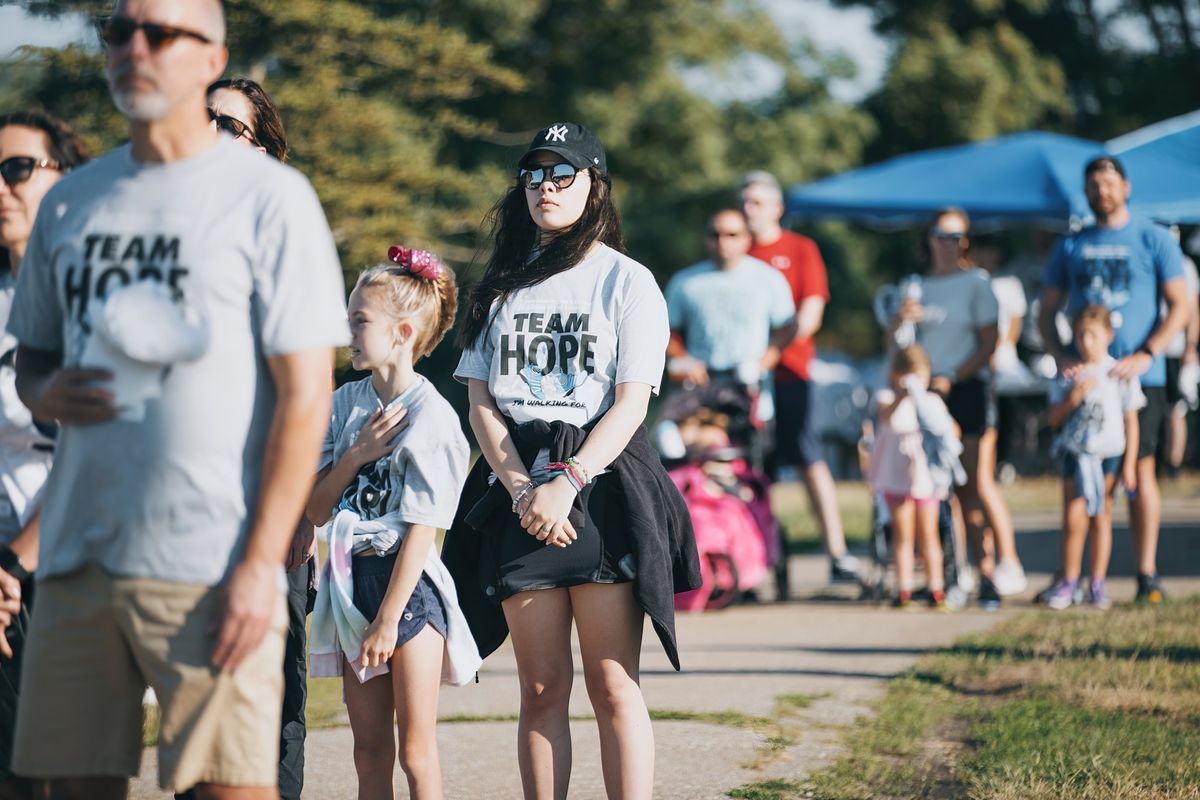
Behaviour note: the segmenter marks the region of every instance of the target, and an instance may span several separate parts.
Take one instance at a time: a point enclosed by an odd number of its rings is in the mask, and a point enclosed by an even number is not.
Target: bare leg
[[[1168,415],[1168,423],[1166,427],[1168,463],[1170,467],[1177,469],[1181,466],[1185,455],[1187,440],[1187,422],[1186,413],[1177,413],[1173,408]]]
[[[406,777],[411,800],[442,800],[443,791],[436,731],[444,639],[433,627],[427,625],[419,634],[399,648],[393,655],[391,662],[392,689],[395,703],[400,765]]]
[[[644,615],[634,598],[631,583],[614,584],[586,584],[570,588],[571,604],[579,637],[585,680],[600,731],[601,758],[607,797],[611,800],[650,800],[653,790],[654,764],[654,740],[652,727],[639,682],[640,654]]]
[[[1136,494],[1131,503],[1132,528],[1138,572],[1149,575],[1157,575],[1157,549],[1161,518],[1161,498],[1155,472],[1155,460],[1152,455],[1138,459],[1137,466],[1138,485]]]
[[[914,584],[914,574],[915,510],[915,503],[909,499],[894,503],[889,503],[892,523],[893,549],[898,589],[903,592],[912,592]]]
[[[572,757],[568,709],[573,676],[573,661],[570,647],[571,599],[566,588],[521,592],[503,603],[503,610],[511,633],[521,688],[521,706],[518,730],[518,758],[525,800],[565,800],[568,790]]]
[[[393,724],[395,708],[391,675],[378,676],[361,684],[347,665],[343,675],[344,696],[353,738],[353,758],[358,780],[358,800],[390,800],[394,797],[393,778],[396,759],[396,744]]]
[[[1091,520],[1091,537],[1090,572],[1092,579],[1105,580],[1111,555],[1112,541],[1112,525],[1111,514],[1113,501],[1112,497],[1116,484],[1116,476],[1105,476],[1105,489],[1104,508],[1101,514]]]
[[[980,572],[985,577],[991,577],[995,563],[994,537],[990,535],[982,505],[979,499],[976,478],[976,471],[978,467],[978,436],[964,436],[962,442],[964,448],[961,459],[967,478],[966,484],[956,487],[955,493],[958,500],[966,534],[972,550],[977,556]]]
[[[930,590],[941,590],[945,588],[943,553],[938,528],[938,514],[939,508],[937,503],[925,503],[923,504],[914,504],[916,536],[925,564],[927,582]]]
[[[996,455],[996,430],[990,427],[978,438],[976,463],[972,474],[979,500],[994,538],[994,544],[997,559],[1019,563],[1015,540],[1015,533],[1007,505],[995,481]]]
[[[803,470],[804,480],[811,506],[819,522],[829,556],[836,559],[846,555],[847,551],[841,517],[836,494],[836,487],[826,462],[821,461],[811,464]]]
[[[1085,499],[1077,495],[1076,481],[1072,478],[1066,478],[1063,482],[1064,523],[1062,538],[1062,575],[1065,580],[1077,581],[1080,576],[1083,553],[1088,534],[1089,524]]]

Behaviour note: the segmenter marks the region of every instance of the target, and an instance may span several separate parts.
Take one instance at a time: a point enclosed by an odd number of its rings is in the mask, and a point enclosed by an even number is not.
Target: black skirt
[[[496,603],[524,591],[565,587],[589,583],[611,584],[631,581],[636,573],[629,536],[628,516],[618,482],[610,473],[599,476],[582,490],[580,499],[584,510],[583,524],[575,524],[577,539],[566,547],[548,546],[521,527],[519,518],[511,512],[505,514],[505,523],[499,530],[483,532],[482,568],[488,577],[484,591]]]

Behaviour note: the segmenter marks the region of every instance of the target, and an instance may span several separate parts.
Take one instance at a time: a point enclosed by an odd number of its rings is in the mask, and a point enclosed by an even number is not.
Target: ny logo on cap
[[[544,141],[554,141],[565,142],[566,136],[568,129],[565,125],[560,124],[549,128],[545,137]]]

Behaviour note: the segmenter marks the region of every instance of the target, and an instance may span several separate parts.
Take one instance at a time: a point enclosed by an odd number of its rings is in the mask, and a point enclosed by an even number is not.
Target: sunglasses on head
[[[233,117],[216,112],[213,108],[209,108],[208,113],[210,121],[215,125],[217,129],[228,133],[236,139],[244,137],[253,143],[257,144],[255,137],[247,124]]]
[[[0,162],[0,177],[9,187],[29,180],[34,170],[40,168],[59,170],[61,168],[58,163],[50,160],[24,156],[14,156]]]
[[[578,171],[572,164],[561,162],[553,165],[524,168],[520,168],[518,172],[518,180],[527,190],[538,190],[544,181],[549,181],[561,190],[570,187],[574,181]]]
[[[97,30],[104,45],[108,47],[122,47],[127,45],[139,29],[143,31],[150,49],[156,51],[170,45],[180,38],[191,38],[206,44],[213,42],[210,38],[198,32],[164,24],[139,21],[129,17],[114,16],[98,19]]]
[[[949,232],[938,229],[934,229],[931,233],[932,238],[941,241],[947,241],[960,242],[965,237],[965,233],[957,232]]]

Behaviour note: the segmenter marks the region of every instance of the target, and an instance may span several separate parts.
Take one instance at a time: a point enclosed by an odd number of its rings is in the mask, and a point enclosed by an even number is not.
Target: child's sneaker
[[[1088,599],[1089,604],[1093,607],[1100,610],[1109,610],[1112,606],[1112,601],[1106,591],[1105,582],[1103,579],[1092,579],[1089,586]]]
[[[994,586],[991,580],[986,576],[981,575],[978,599],[978,603],[981,610],[992,612],[997,611],[1000,607],[1001,603],[1001,599]]]
[[[946,592],[944,589],[930,589],[929,604],[935,610],[945,613],[949,613],[955,610],[947,601]]]
[[[1077,581],[1073,580],[1059,579],[1044,596],[1044,602],[1047,607],[1057,610],[1067,609],[1075,603],[1075,594]]]
[[[1137,593],[1134,602],[1151,605],[1158,605],[1164,602],[1166,598],[1165,593],[1162,588],[1157,575],[1138,574],[1137,579]]]
[[[830,570],[830,583],[854,583],[860,581],[860,566],[857,558],[849,554],[831,559]]]
[[[899,591],[893,601],[892,604],[894,608],[902,610],[907,610],[912,608],[912,595],[911,591]]]

